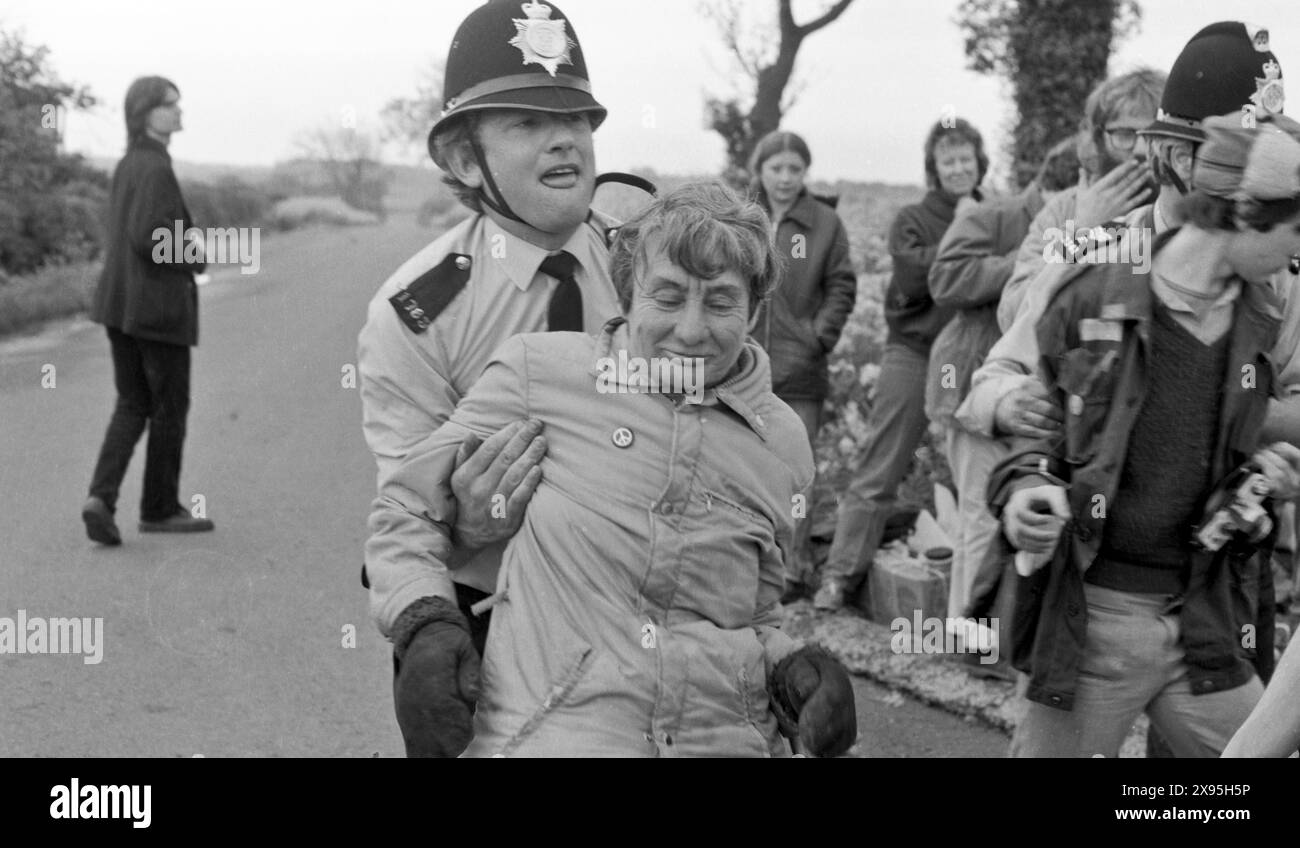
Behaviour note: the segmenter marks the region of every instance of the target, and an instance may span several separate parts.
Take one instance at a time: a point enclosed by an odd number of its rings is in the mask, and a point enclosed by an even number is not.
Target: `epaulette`
[[[605,244],[607,249],[611,249],[621,227],[621,223],[612,217],[594,209],[589,209],[586,223],[594,229],[601,237]]]
[[[389,299],[399,317],[411,331],[417,334],[424,332],[428,327],[462,290],[468,282],[472,266],[471,256],[464,254],[450,253],[437,265],[421,275]]]

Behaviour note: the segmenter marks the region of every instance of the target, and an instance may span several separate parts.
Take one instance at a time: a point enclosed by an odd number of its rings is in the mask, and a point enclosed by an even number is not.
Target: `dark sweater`
[[[933,341],[955,313],[954,307],[937,307],[931,296],[928,281],[930,268],[936,258],[941,240],[953,219],[957,198],[941,190],[928,191],[920,203],[907,206],[900,210],[892,226],[889,239],[889,249],[892,260],[892,275],[887,288],[884,308],[888,331],[887,342],[900,343],[922,354],[928,354]]]
[[[1125,591],[1170,592],[1181,591],[1182,570],[1188,559],[1192,526],[1200,519],[1199,509],[1207,489],[1221,406],[1220,393],[1227,362],[1229,332],[1212,345],[1203,344],[1178,322],[1156,296],[1152,305],[1147,396],[1130,436],[1117,494],[1108,511],[1100,559],[1086,575],[1089,582]]]

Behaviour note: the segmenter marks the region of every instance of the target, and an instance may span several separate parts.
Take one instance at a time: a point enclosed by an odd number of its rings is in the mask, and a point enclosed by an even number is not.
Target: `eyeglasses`
[[[1106,128],[1105,132],[1110,141],[1117,149],[1126,151],[1133,149],[1136,144],[1138,137],[1137,130],[1121,127],[1119,128]]]

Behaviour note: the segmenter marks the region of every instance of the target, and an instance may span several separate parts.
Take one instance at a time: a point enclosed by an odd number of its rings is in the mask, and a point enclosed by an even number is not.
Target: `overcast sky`
[[[53,65],[64,79],[89,84],[102,102],[92,115],[70,115],[66,137],[70,149],[101,156],[120,156],[124,135],[120,102],[132,78],[153,73],[169,76],[181,88],[186,128],[171,142],[174,157],[197,162],[267,164],[295,155],[294,136],[315,125],[339,122],[346,109],[354,110],[360,128],[375,127],[379,110],[391,97],[412,94],[423,67],[445,54],[456,26],[477,0],[355,0],[186,2],[141,0],[3,0],[0,27],[24,29],[29,40],[50,47]],[[1008,90],[1000,81],[965,71],[956,0],[857,0],[836,23],[805,40],[797,72],[808,88],[783,125],[806,136],[814,156],[813,177],[922,183],[920,145],[927,128],[949,103],[987,134],[998,162],[1009,112]],[[711,22],[701,18],[696,0],[568,0],[560,5],[582,41],[597,98],[609,109],[609,118],[596,135],[598,163],[603,170],[651,167],[663,173],[713,172],[723,164],[722,140],[704,128],[703,101],[706,90],[724,90],[728,67]],[[1287,80],[1300,77],[1300,0],[1140,0],[1144,13],[1140,31],[1120,44],[1111,61],[1112,73],[1146,64],[1167,70],[1192,33],[1214,20],[1236,19],[1267,26]],[[829,4],[823,0],[795,0],[796,19],[805,22]],[[776,5],[772,0],[750,0],[755,11]],[[1290,113],[1300,112],[1300,93],[1293,93]]]

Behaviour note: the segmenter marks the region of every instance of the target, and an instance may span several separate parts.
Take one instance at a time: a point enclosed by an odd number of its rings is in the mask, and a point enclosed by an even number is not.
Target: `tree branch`
[[[800,36],[806,36],[828,25],[833,22],[846,11],[852,0],[839,0],[824,14],[810,23],[796,27]],[[782,0],[783,11],[788,11],[790,5],[789,0]]]

